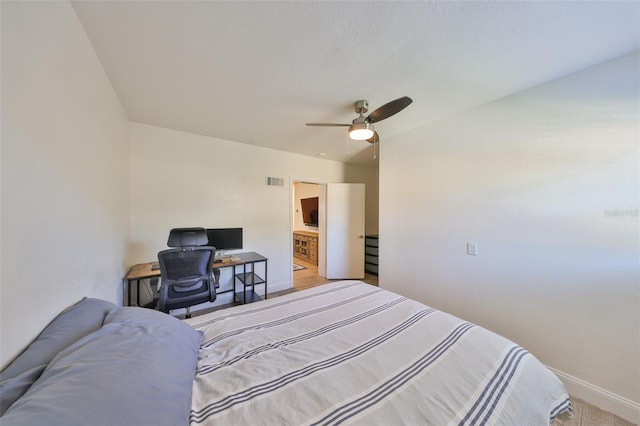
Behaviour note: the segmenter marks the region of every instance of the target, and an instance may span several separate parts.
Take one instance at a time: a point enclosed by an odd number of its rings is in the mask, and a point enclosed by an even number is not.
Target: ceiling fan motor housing
[[[355,105],[355,112],[359,114],[363,114],[367,112],[368,110],[368,101],[366,100],[360,100],[355,102],[354,107]]]

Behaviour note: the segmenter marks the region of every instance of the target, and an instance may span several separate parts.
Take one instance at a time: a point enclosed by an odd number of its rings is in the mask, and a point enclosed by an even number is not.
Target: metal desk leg
[[[233,265],[232,268],[233,268],[232,275],[232,282],[233,288],[232,292],[233,296],[233,302],[235,305],[236,301],[236,291],[235,293],[236,287],[236,265]]]
[[[136,302],[138,302],[140,293],[139,289],[140,285],[140,279],[128,279],[127,281],[126,279],[127,285],[127,298],[126,303],[123,299],[123,305],[126,306],[132,306],[132,289],[133,283],[135,280],[137,291],[136,290],[137,297]]]

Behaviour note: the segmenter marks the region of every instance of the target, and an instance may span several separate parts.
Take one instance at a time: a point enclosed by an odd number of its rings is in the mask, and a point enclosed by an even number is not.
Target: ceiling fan
[[[307,126],[340,127],[349,127],[349,138],[356,140],[365,140],[371,143],[376,143],[380,140],[378,134],[374,128],[373,123],[379,122],[396,114],[404,109],[412,103],[412,98],[405,96],[387,103],[378,108],[365,118],[364,113],[368,112],[368,101],[364,100],[356,101],[354,105],[355,111],[359,116],[352,121],[352,124],[332,123],[306,123]]]

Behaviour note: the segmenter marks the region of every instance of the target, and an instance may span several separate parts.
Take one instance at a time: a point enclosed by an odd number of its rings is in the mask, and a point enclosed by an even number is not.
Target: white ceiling
[[[372,148],[367,142],[348,141],[347,128],[306,127],[305,122],[352,122],[354,101],[367,98],[371,110],[405,94],[415,102],[400,113],[376,125],[383,145],[385,138],[607,60],[640,49],[640,2],[572,2],[476,1],[472,2],[290,1],[175,1],[73,1],[74,7],[130,119],[138,122],[308,155],[326,154],[323,158],[346,162],[372,162]]]

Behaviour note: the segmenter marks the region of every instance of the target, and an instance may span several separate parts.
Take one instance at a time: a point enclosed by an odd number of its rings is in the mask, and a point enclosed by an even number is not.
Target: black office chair
[[[158,253],[158,258],[161,274],[161,281],[158,302],[158,309],[167,313],[172,309],[186,308],[187,312],[186,317],[190,317],[190,306],[206,302],[213,302],[216,298],[216,282],[213,271],[213,264],[215,252],[215,248],[207,245],[208,239],[204,228],[177,228],[171,230],[167,244],[171,249],[164,250]]]

